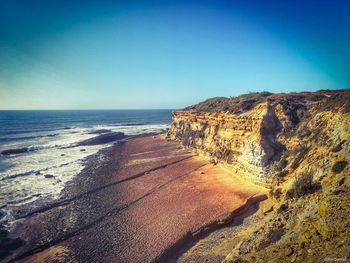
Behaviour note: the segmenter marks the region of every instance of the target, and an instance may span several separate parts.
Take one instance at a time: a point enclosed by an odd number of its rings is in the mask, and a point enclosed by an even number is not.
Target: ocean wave
[[[132,130],[149,129],[160,129],[164,127],[169,126],[169,124],[159,123],[160,124],[155,123],[145,122],[130,122],[128,123],[119,123],[103,125],[97,125],[92,128],[92,130],[109,130],[116,131],[123,130],[123,131],[128,129]]]
[[[58,133],[54,133],[52,134],[42,135],[38,135],[28,136],[18,137],[0,138],[0,142],[4,142],[17,141],[28,140],[40,138],[53,137],[57,136],[60,134]]]
[[[105,126],[109,127],[113,127],[128,126],[139,126],[152,124],[149,122],[127,122],[125,123],[120,123],[106,124]]]
[[[69,131],[78,128],[77,126],[63,126],[65,127],[60,126],[62,127],[48,128],[34,128],[30,129],[26,128],[27,129],[22,129],[20,128],[16,130],[3,128],[1,129],[0,130],[0,135],[15,135],[19,134],[38,133],[50,132]],[[22,136],[25,137],[27,136]]]
[[[141,126],[151,124],[148,122],[136,122],[134,123],[127,123],[121,124],[118,126]]]
[[[51,132],[61,130],[63,130],[63,128],[38,128],[36,129],[19,129],[15,130],[7,129],[1,129],[0,131],[0,135],[10,135],[23,134],[32,133],[47,132]]]
[[[26,171],[26,172],[9,175],[2,178],[1,177],[1,181],[3,181],[13,179],[20,177],[31,175],[33,174],[38,175],[42,175],[42,172],[48,171],[48,170],[56,168],[61,167],[67,166],[71,164],[76,163],[76,161],[71,161],[73,162],[69,162],[61,164],[48,167],[46,167],[41,169]]]
[[[46,145],[33,145],[26,147],[19,148],[15,148],[4,150],[1,153],[1,155],[14,155],[28,153],[37,151],[45,149],[56,148],[63,149],[68,146],[69,148],[71,144],[48,144]]]
[[[92,131],[88,131],[87,134],[100,134],[109,133],[113,131],[109,129],[108,129],[93,129]]]
[[[80,143],[83,141],[88,141],[97,140],[100,138],[109,137],[113,134],[120,133],[125,133],[125,135],[135,135],[144,133],[148,133],[164,131],[168,125],[164,124],[146,124],[146,122],[129,122],[131,123],[115,124],[112,126],[106,126],[98,125],[91,128],[73,128],[69,129],[69,132],[61,133],[53,133],[44,135],[30,136],[15,138],[18,140],[24,139],[49,137],[64,136],[58,140],[53,139],[50,143],[43,145],[34,145],[22,147],[5,149],[0,152],[0,154],[4,156],[24,154],[41,150],[46,149],[53,148],[64,149],[78,146],[82,146]],[[94,134],[98,136],[91,138],[85,136],[89,134],[92,135]],[[97,142],[90,145],[104,144],[106,142],[97,143]],[[71,136],[73,133],[78,135]],[[86,144],[87,147],[89,144]]]
[[[17,199],[13,200],[7,202],[7,205],[14,205],[19,204],[30,201],[30,200],[34,200],[33,199],[41,196],[41,194],[35,194],[31,195],[27,197],[21,199]]]

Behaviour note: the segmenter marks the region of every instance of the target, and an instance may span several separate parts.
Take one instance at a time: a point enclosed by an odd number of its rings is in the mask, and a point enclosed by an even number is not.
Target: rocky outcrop
[[[168,138],[181,141],[184,145],[209,158],[214,162],[249,180],[266,185],[271,185],[285,167],[281,167],[282,155],[294,153],[298,155],[316,136],[327,135],[327,147],[331,147],[344,140],[348,141],[345,130],[338,131],[338,134],[324,135],[330,132],[334,133],[345,122],[349,120],[349,89],[339,91],[323,91],[311,93],[271,94],[267,93],[248,95],[235,98],[220,98],[209,100],[182,110],[173,112],[173,121],[168,133]],[[327,128],[327,129],[321,130],[321,126]],[[337,124],[332,121],[338,119]],[[238,107],[237,103],[244,106]],[[286,163],[286,157],[282,161]]]

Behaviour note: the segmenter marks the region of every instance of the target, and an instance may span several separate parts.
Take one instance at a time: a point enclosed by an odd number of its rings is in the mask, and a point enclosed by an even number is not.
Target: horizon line
[[[103,111],[104,110],[143,110],[175,110],[177,109],[165,108],[129,108],[131,109],[125,108],[112,108],[98,109],[100,108],[95,109],[91,108],[83,109],[51,109],[47,108],[49,109],[0,109],[0,111],[75,111],[73,110],[80,111],[99,110]]]

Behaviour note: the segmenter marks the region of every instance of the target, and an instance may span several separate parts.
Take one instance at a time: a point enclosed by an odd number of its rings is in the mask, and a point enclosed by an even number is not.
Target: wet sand
[[[167,261],[179,249],[198,236],[218,227],[249,208],[263,193],[262,189],[247,183],[198,156],[183,149],[178,143],[165,140],[163,135],[138,137],[103,150],[87,159],[87,166],[64,190],[62,200],[47,207],[22,216],[25,223],[17,227],[16,234],[26,241],[26,245],[17,250],[8,260],[16,260],[28,262],[144,262]]]

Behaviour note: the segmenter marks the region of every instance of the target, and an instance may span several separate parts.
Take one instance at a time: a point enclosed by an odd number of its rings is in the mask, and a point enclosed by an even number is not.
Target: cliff
[[[173,121],[168,134],[169,139],[180,140],[184,145],[211,159],[215,163],[225,167],[234,173],[254,182],[271,186],[276,179],[297,169],[298,164],[308,156],[315,166],[319,159],[325,160],[326,156],[320,154],[342,143],[348,146],[350,133],[349,126],[349,107],[350,91],[345,89],[340,91],[325,91],[310,93],[301,93],[283,94],[257,93],[229,99],[221,98],[215,98],[173,113]]]
[[[269,200],[272,204],[270,208],[256,213],[251,219],[244,221],[240,227],[232,226],[233,231],[223,230],[228,237],[215,248],[211,248],[210,244],[219,242],[210,240],[190,249],[182,258],[185,262],[191,260],[206,260],[210,255],[226,262],[317,262],[346,260],[350,259],[350,237],[347,233],[350,221],[350,89],[343,90],[294,93],[287,94],[255,93],[232,98],[214,98],[173,113],[173,121],[167,135],[169,139],[181,141],[183,145],[247,180],[264,185],[270,189]],[[202,258],[203,253],[199,247],[205,247],[206,258]],[[224,255],[225,247],[231,248]]]

